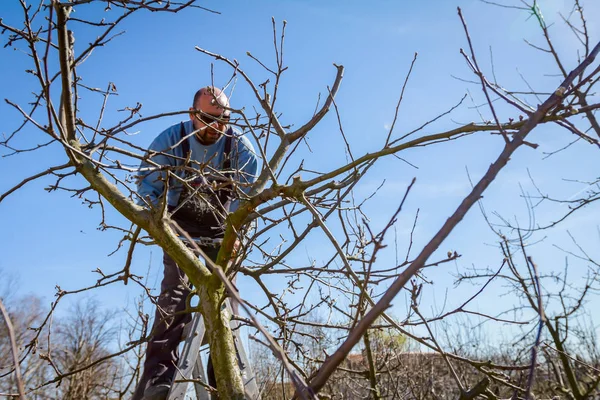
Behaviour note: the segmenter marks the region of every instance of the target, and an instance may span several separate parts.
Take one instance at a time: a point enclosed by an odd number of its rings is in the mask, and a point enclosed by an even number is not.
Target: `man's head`
[[[229,105],[229,101],[225,93],[218,88],[211,86],[206,86],[197,91],[194,97],[193,105],[190,109],[190,117],[197,132],[196,135],[199,141],[205,145],[212,145],[218,140],[227,129],[227,124],[230,115],[230,111],[226,109]]]

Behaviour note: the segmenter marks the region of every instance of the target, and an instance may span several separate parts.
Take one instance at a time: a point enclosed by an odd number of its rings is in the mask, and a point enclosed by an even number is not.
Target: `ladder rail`
[[[194,369],[197,363],[201,361],[199,355],[205,332],[204,320],[199,313],[194,313],[192,320],[188,325],[184,331],[185,341],[179,360],[175,377],[167,398],[169,400],[184,400],[190,382],[179,382],[185,379],[194,378]],[[208,396],[204,400],[208,400]]]
[[[200,380],[205,383],[208,381],[206,374],[204,370],[202,362],[201,357],[198,357],[195,364],[193,372],[193,377]],[[197,399],[198,400],[210,400],[210,396],[207,390],[202,384],[195,382],[194,387]]]

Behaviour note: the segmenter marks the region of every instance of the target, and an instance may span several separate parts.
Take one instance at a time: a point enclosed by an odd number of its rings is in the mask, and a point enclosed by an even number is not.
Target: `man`
[[[145,202],[156,206],[165,198],[172,217],[193,239],[198,240],[203,251],[215,261],[224,232],[224,217],[228,211],[233,211],[237,206],[235,195],[236,190],[245,190],[256,179],[257,158],[250,142],[228,125],[230,117],[229,102],[225,93],[216,87],[208,86],[201,89],[195,94],[188,121],[172,126],[160,134],[150,145],[148,153],[152,162],[160,165],[174,167],[170,170],[182,179],[168,179],[168,193],[164,193],[167,174],[146,162],[141,163],[138,193]],[[189,294],[186,277],[169,256],[164,252],[164,274],[152,331],[152,337],[148,343],[143,373],[132,400],[152,400],[165,399],[175,374],[178,361],[178,348],[185,324],[191,320],[191,316],[185,313],[173,315],[186,309],[186,299]],[[214,377],[211,373],[212,364],[209,368],[209,378],[214,385]],[[237,183],[232,186],[226,183],[232,180]]]

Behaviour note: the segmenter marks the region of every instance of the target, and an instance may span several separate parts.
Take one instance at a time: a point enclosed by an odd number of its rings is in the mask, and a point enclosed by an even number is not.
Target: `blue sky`
[[[283,19],[287,21],[284,59],[287,69],[280,87],[278,103],[284,124],[301,125],[312,116],[319,93],[324,97],[336,74],[332,62],[346,66],[344,79],[336,101],[344,127],[355,156],[381,148],[392,119],[401,88],[415,51],[419,55],[400,110],[396,134],[410,131],[456,104],[469,91],[463,107],[427,128],[423,133],[437,133],[480,118],[472,105],[484,102],[480,88],[454,78],[474,79],[458,50],[468,46],[455,7],[462,6],[481,67],[491,76],[490,47],[493,53],[495,78],[504,86],[516,90],[528,90],[522,76],[536,89],[550,91],[560,82],[552,59],[528,47],[522,39],[543,44],[537,23],[527,12],[490,6],[474,0],[405,2],[391,1],[239,1],[202,3],[220,12],[220,16],[195,9],[178,15],[141,12],[125,21],[121,28],[127,32],[93,54],[78,70],[87,86],[105,88],[109,81],[115,83],[120,95],[110,98],[105,126],[121,118],[114,110],[141,103],[143,116],[188,108],[195,90],[209,82],[212,60],[193,49],[198,46],[237,60],[258,85],[269,76],[245,54],[249,52],[273,66],[272,15],[280,30]],[[99,267],[106,273],[119,270],[127,257],[124,249],[109,257],[122,235],[113,231],[98,231],[100,213],[65,193],[43,191],[54,180],[45,178],[29,184],[0,203],[0,241],[3,252],[0,262],[1,273],[18,277],[17,293],[32,292],[52,301],[55,284],[70,290],[94,284],[97,275],[89,272]],[[391,157],[384,160],[367,175],[357,190],[357,198],[366,197],[386,179],[384,187],[366,206],[373,228],[381,228],[394,211],[409,181],[416,175],[417,182],[397,225],[401,259],[417,208],[421,211],[415,237],[415,249],[429,240],[470,189],[466,170],[477,180],[501,150],[501,139],[483,133],[456,142],[408,151],[400,155],[419,169]],[[546,125],[532,134],[530,140],[540,144],[538,151],[523,147],[484,196],[485,208],[526,224],[527,209],[520,195],[519,184],[533,194],[527,171],[544,191],[567,198],[585,188],[585,184],[566,182],[562,179],[590,180],[598,176],[597,150],[581,143],[545,161],[542,153],[556,150],[572,140],[572,136]],[[451,249],[464,255],[458,262],[425,273],[438,284],[424,299],[426,306],[440,308],[446,288],[453,288],[450,273],[473,265],[497,267],[501,254],[491,246],[496,240],[475,208],[440,249],[440,255]],[[335,114],[331,113],[308,137],[311,153],[303,146],[293,166],[305,158],[310,168],[323,171],[340,165],[346,160]],[[564,255],[550,245],[565,242],[567,226],[590,251],[598,248],[597,215],[591,207],[572,219],[546,239],[533,256],[548,270],[563,268]],[[0,148],[1,193],[26,177],[66,160],[60,148],[51,146],[40,151],[13,156]],[[33,77],[22,74],[28,58],[10,48],[0,49],[0,96],[25,104],[36,86]],[[144,276],[149,267],[149,284],[158,285],[162,258],[159,248],[139,248],[135,255],[132,270]],[[322,235],[316,234],[288,261],[297,263],[322,262],[332,255]],[[115,285],[94,294],[108,308],[118,308],[132,301],[140,292],[134,286]],[[555,44],[570,69],[577,64],[577,42],[569,31],[556,26]],[[170,117],[142,125],[130,141],[145,148],[160,131],[182,119]],[[568,0],[539,1],[548,24],[560,21],[558,13],[570,10]],[[234,107],[259,107],[244,82],[238,81],[231,100]],[[0,134],[10,133],[21,121],[4,101],[0,105]],[[101,98],[85,93],[80,114],[91,122],[97,116]],[[2,1],[0,15],[7,23],[16,23],[22,17],[17,1]],[[592,43],[600,39],[598,23],[591,16],[600,15],[600,4],[589,0],[586,4]],[[98,33],[85,26],[74,25],[77,52]],[[490,311],[498,307],[499,286],[476,306]],[[214,63],[214,82],[224,84],[232,72],[226,65]],[[43,140],[33,129],[25,130],[14,144],[22,145]],[[538,223],[547,222],[563,208],[541,207],[537,212]],[[519,117],[515,111],[498,103],[501,120]],[[107,209],[108,224],[121,225],[124,219]],[[256,290],[248,281],[239,281],[243,296]],[[391,249],[378,261],[383,265],[395,262]],[[98,6],[76,16],[102,16]],[[460,290],[450,303],[461,301],[471,295]],[[404,299],[397,299],[395,313],[402,314]],[[282,287],[284,280],[269,280],[274,290]]]

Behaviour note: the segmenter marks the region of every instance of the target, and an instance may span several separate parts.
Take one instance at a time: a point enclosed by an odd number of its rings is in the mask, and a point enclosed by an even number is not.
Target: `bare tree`
[[[250,62],[259,62],[268,78],[259,85],[245,71],[244,64],[199,46],[196,50],[231,70],[231,80],[247,86],[256,98],[255,115],[244,109],[231,109],[232,123],[254,140],[263,165],[256,182],[248,188],[224,174],[164,151],[173,162],[172,166],[157,165],[145,151],[129,141],[127,134],[149,121],[169,115],[186,114],[187,109],[140,117],[141,104],[129,106],[118,122],[105,122],[104,114],[111,111],[109,99],[118,91],[109,83],[105,91],[84,86],[79,74],[82,63],[94,61],[92,51],[110,43],[116,27],[131,14],[146,12],[187,12],[198,7],[193,0],[183,2],[101,0],[105,8],[102,18],[80,20],[73,11],[92,6],[90,0],[40,0],[35,8],[21,1],[24,22],[16,27],[0,21],[7,43],[24,51],[32,65],[26,72],[34,76],[39,86],[28,105],[7,101],[24,122],[0,144],[17,156],[51,144],[64,150],[59,164],[40,166],[41,172],[24,179],[0,195],[0,202],[27,183],[50,174],[57,179],[51,190],[61,190],[83,198],[85,203],[100,210],[102,228],[120,231],[124,236],[119,246],[128,244],[128,257],[121,271],[101,275],[95,285],[71,292],[60,289],[51,311],[64,295],[129,281],[149,291],[143,279],[130,271],[131,255],[139,244],[158,244],[186,274],[200,299],[197,307],[188,307],[204,316],[220,397],[230,399],[244,398],[244,390],[235,354],[228,316],[220,310],[225,297],[235,297],[250,318],[238,317],[261,333],[257,339],[272,351],[277,362],[264,357],[265,363],[280,366],[276,374],[283,393],[311,399],[322,391],[335,398],[333,382],[356,345],[364,346],[363,364],[343,375],[358,385],[345,387],[349,396],[410,397],[402,372],[413,366],[401,357],[403,341],[410,340],[437,354],[421,364],[437,371],[429,376],[444,381],[441,386],[421,381],[413,387],[427,385],[431,389],[413,397],[437,397],[436,387],[459,399],[496,398],[491,382],[519,396],[532,396],[538,354],[557,354],[547,358],[563,391],[578,399],[593,396],[598,385],[593,359],[581,361],[586,367],[577,368],[564,346],[566,322],[582,305],[565,304],[552,320],[547,319],[540,280],[532,259],[525,263],[529,276],[521,276],[507,247],[498,273],[476,275],[487,282],[504,277],[514,284],[535,315],[534,326],[549,331],[553,342],[542,342],[540,334],[525,341],[532,358],[515,357],[506,365],[503,358],[484,360],[450,350],[437,333],[435,325],[456,315],[476,315],[501,323],[524,325],[522,320],[479,314],[469,309],[490,283],[485,283],[454,310],[431,316],[422,310],[423,287],[429,285],[424,272],[433,267],[457,261],[462,255],[455,251],[440,255],[439,248],[521,148],[538,149],[528,135],[541,125],[558,125],[569,135],[597,147],[599,141],[588,132],[600,135],[594,114],[600,105],[592,90],[600,75],[596,59],[600,48],[588,35],[582,5],[576,0],[573,14],[581,21],[564,20],[582,42],[583,50],[570,71],[560,62],[536,1],[523,7],[535,16],[562,75],[549,87],[519,95],[487,77],[476,55],[465,16],[458,10],[469,50],[461,51],[485,106],[475,108],[484,121],[426,134],[432,123],[452,113],[462,102],[414,129],[401,133],[395,123],[417,57],[415,53],[390,128],[377,151],[358,155],[345,135],[335,99],[345,68],[334,64],[334,81],[312,117],[306,121],[287,121],[279,110],[280,83],[287,68],[284,62],[285,21],[280,28],[273,20],[274,61],[259,60],[249,53]],[[413,226],[405,256],[393,265],[378,263],[414,186],[415,178],[398,196],[397,208],[387,211],[388,221],[381,227],[372,226],[363,208],[370,197],[357,198],[354,190],[362,178],[385,156],[399,156],[418,147],[437,146],[474,134],[491,134],[498,144],[497,157],[431,239],[420,248],[413,248]],[[201,250],[187,247],[179,237],[185,234],[170,219],[165,195],[157,205],[138,196],[131,181],[137,173],[160,172],[165,185],[187,185],[178,171],[212,175],[233,186],[241,206],[228,216],[225,234],[216,263],[199,261]],[[110,360],[148,340],[147,320],[142,320],[142,335],[120,351],[98,350],[109,338],[104,319],[96,320],[80,315],[61,329],[67,348],[57,353],[49,348],[45,360],[52,370],[45,384],[70,382],[65,399],[115,392],[118,363]],[[326,172],[312,170],[309,160],[300,159],[297,150],[330,110],[335,110],[348,161]],[[291,265],[287,260],[310,234],[319,234],[331,255],[325,264]],[[237,272],[249,277],[263,293],[243,300],[229,279]],[[48,140],[19,149],[14,143],[26,128],[34,128]],[[103,101],[97,120],[86,120],[81,98],[98,96]],[[74,46],[79,23],[97,29],[97,39],[81,48]],[[409,298],[405,316],[393,318],[388,308],[401,292]],[[109,225],[104,216],[111,207],[128,221],[124,226]],[[517,119],[502,116],[499,102],[522,115]],[[287,287],[275,289],[268,283],[271,277],[287,278]],[[99,360],[112,368],[92,382]],[[597,190],[577,202],[577,210],[596,200]],[[143,160],[151,165],[142,172],[133,167]],[[39,338],[50,316],[38,327],[33,342]],[[382,329],[392,329],[394,334],[378,336]],[[237,252],[233,250],[238,239],[244,244]],[[513,276],[500,274],[507,265]],[[585,288],[578,292],[581,300],[587,292]],[[509,375],[522,373],[516,382]],[[319,344],[307,351],[307,343]],[[597,282],[595,272],[589,282]]]
[[[53,338],[56,342],[51,350],[51,358],[57,369],[63,373],[69,373],[79,370],[86,366],[91,366],[77,373],[69,375],[65,382],[61,383],[61,392],[58,398],[66,399],[109,398],[115,397],[121,387],[121,377],[126,378],[123,374],[119,360],[113,358],[101,363],[96,363],[101,359],[111,354],[110,347],[115,341],[115,328],[110,326],[114,314],[108,311],[101,312],[96,302],[90,300],[86,303],[76,305],[68,317],[58,323]]]

